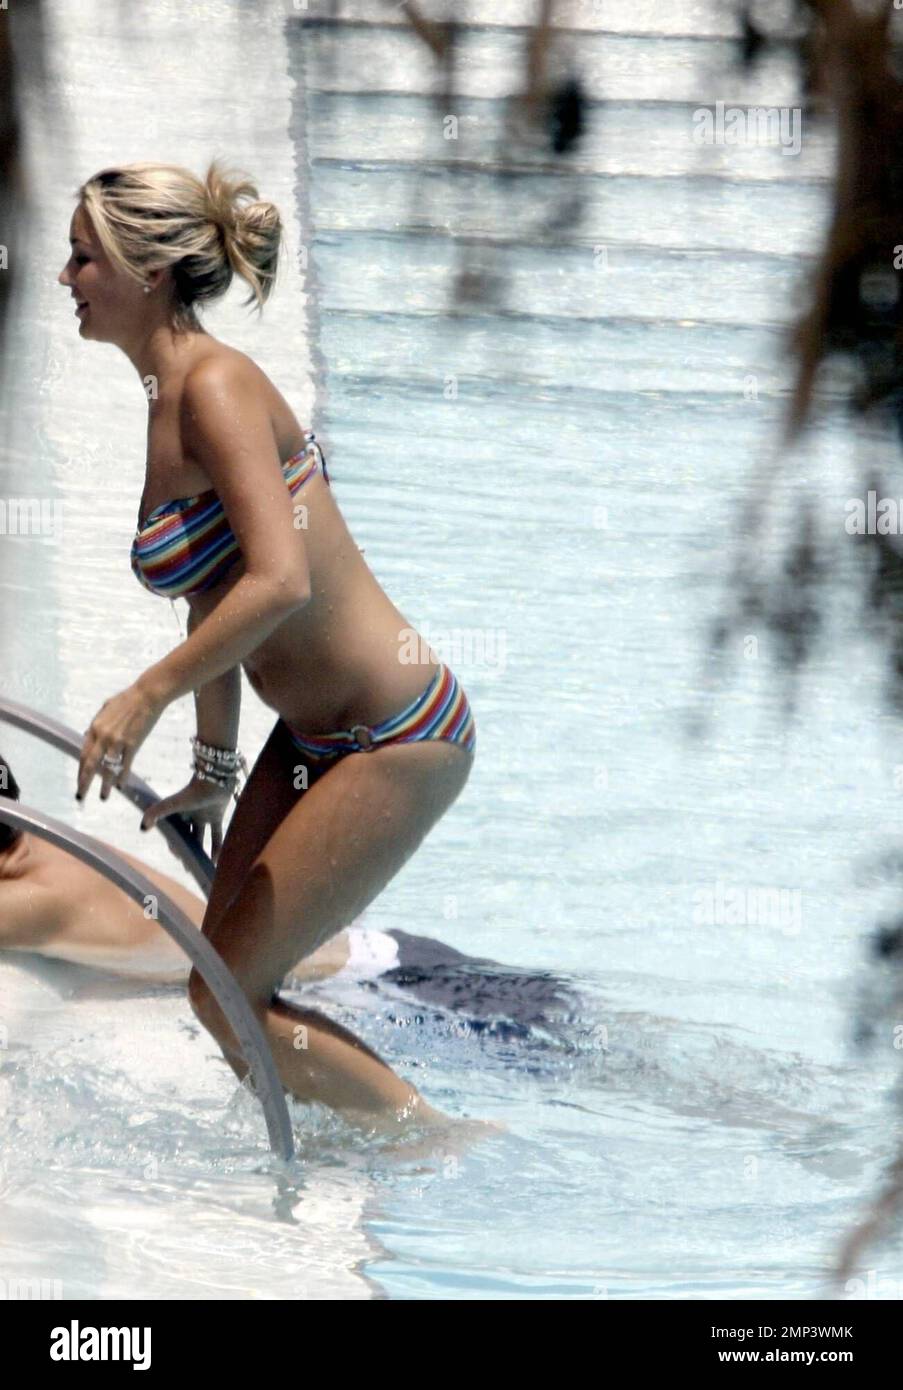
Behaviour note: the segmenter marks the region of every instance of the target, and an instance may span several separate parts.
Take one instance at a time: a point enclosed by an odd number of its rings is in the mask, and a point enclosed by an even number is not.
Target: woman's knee
[[[188,986],[188,1000],[193,1013],[205,1029],[220,1042],[230,1042],[235,1046],[235,1039],[227,1017],[218,1001],[214,992],[198,968],[194,967],[189,975]],[[241,980],[234,976],[234,971],[233,975],[253,1010],[262,1019],[270,1001],[251,998],[248,991]]]
[[[224,1021],[222,1013],[213,993],[199,968],[195,967],[190,972],[188,983],[188,998],[190,1006],[197,1020],[209,1031],[216,1034]]]

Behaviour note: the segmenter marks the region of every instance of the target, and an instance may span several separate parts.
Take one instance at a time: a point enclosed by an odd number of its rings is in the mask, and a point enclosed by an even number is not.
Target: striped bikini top
[[[171,500],[154,509],[136,532],[131,551],[131,567],[140,583],[151,592],[170,598],[185,597],[211,588],[222,579],[240,555],[240,549],[215,490],[209,489],[192,497]],[[312,431],[306,431],[304,448],[282,465],[283,474],[291,495],[295,495],[321,464],[323,477],[329,483],[326,461]]]

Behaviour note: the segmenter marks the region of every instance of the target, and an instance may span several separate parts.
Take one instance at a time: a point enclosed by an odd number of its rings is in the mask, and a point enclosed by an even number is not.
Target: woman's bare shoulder
[[[303,446],[304,433],[295,412],[275,384],[258,363],[244,352],[217,341],[191,365],[182,384],[183,406],[192,404],[205,387],[236,397],[262,395],[267,404],[275,438],[279,441],[288,441],[289,453],[293,453]]]

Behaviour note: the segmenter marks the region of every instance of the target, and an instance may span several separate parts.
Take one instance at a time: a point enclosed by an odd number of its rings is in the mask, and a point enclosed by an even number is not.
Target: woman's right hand
[[[200,845],[204,849],[205,830],[209,826],[211,833],[210,859],[216,864],[221,849],[223,838],[222,822],[228,804],[233,794],[234,784],[228,789],[207,780],[201,780],[194,775],[187,786],[170,796],[159,800],[146,810],[141,821],[141,830],[148,830],[160,819],[175,813],[180,813]]]

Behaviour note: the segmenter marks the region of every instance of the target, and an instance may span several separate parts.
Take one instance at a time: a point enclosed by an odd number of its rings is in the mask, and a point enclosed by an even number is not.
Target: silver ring
[[[120,771],[124,763],[123,755],[113,756],[106,754],[101,758],[101,764],[113,771]]]

